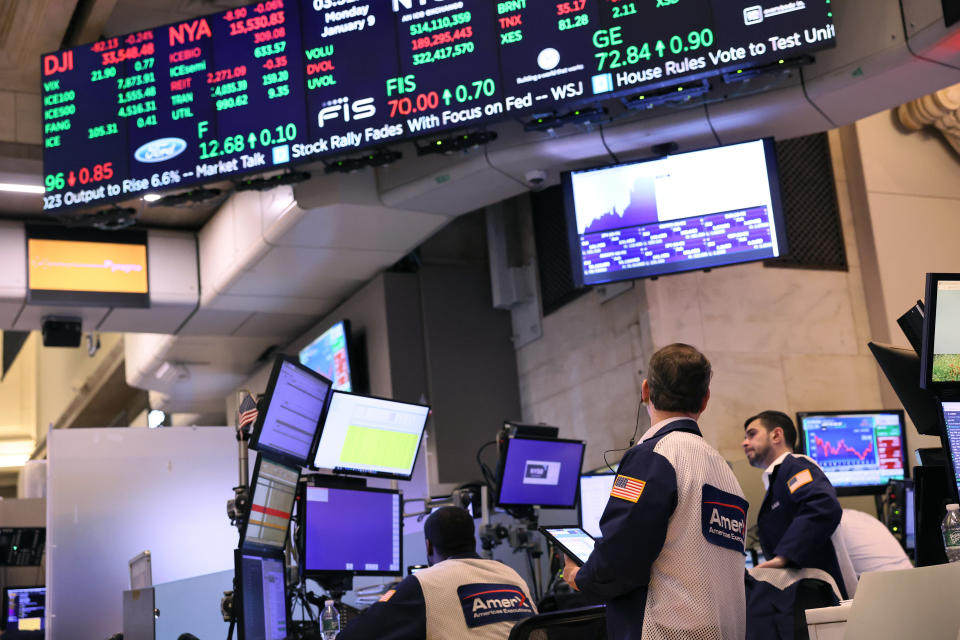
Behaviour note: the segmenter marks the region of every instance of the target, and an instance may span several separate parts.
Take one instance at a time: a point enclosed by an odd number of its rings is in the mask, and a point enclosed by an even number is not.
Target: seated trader
[[[862,574],[870,572],[912,569],[913,566],[903,548],[884,524],[870,514],[850,509],[843,509],[841,523],[838,529],[839,539],[843,542],[858,579]]]
[[[824,570],[832,576],[843,596],[847,597],[842,573],[831,537],[840,523],[842,511],[834,488],[817,464],[808,457],[793,453],[796,444],[797,432],[790,417],[780,411],[764,411],[744,421],[745,435],[742,446],[750,464],[764,470],[763,479],[767,489],[757,520],[758,535],[766,561],[757,568],[812,568]]]
[[[339,640],[506,640],[516,622],[537,613],[523,578],[509,567],[499,562],[480,558],[477,554],[473,519],[466,510],[456,507],[442,507],[427,517],[424,528],[429,568],[407,577],[354,620],[337,636]]]
[[[656,352],[650,360],[648,374],[641,386],[641,400],[646,405],[652,426],[624,456],[600,522],[602,536],[587,562],[579,568],[567,557],[563,578],[571,587],[607,602],[607,633],[612,640],[743,640],[745,632],[744,547],[747,502],[727,462],[702,436],[697,420],[707,406],[712,368],[705,356],[689,345],[672,344]]]

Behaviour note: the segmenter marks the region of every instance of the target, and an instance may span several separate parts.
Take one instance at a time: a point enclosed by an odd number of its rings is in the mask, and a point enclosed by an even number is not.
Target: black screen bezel
[[[604,165],[587,169],[561,172],[561,180],[572,278],[576,288],[599,286],[614,282],[635,280],[666,275],[779,258],[786,256],[789,250],[779,179],[779,171],[773,138],[768,137],[759,139],[695,149],[671,155],[679,155],[761,141],[763,143],[775,230],[779,253],[775,256],[752,257],[731,260],[729,256],[717,256],[701,260],[690,266],[686,263],[645,267],[622,272],[601,281],[585,283],[573,195],[572,174],[590,172],[630,165],[642,164],[661,160],[666,156],[658,156],[637,161]]]
[[[278,549],[274,546],[248,542],[246,537],[254,494],[256,489],[261,467],[261,462],[265,459],[263,455],[258,453],[249,486],[249,503],[243,518],[239,533],[239,546],[242,550],[259,552],[272,551]],[[268,462],[297,470],[298,476],[295,492],[294,507],[296,506],[302,470],[299,466],[289,465],[271,458]],[[284,535],[284,545],[279,548],[281,552],[285,548],[293,516],[291,510],[291,517],[287,524],[287,528]]]
[[[234,609],[238,632],[238,640],[246,640],[246,631],[244,623],[244,609],[242,560],[244,555],[270,559],[279,560],[284,568],[284,579],[286,583],[286,564],[284,550],[268,550],[236,549],[234,553],[235,571],[234,598]],[[290,606],[290,596],[285,582],[284,589],[284,613],[286,620],[286,627],[289,634],[291,625]]]
[[[105,232],[92,229],[68,229],[44,225],[25,225],[25,245],[27,287],[26,304],[37,305],[117,307],[130,308],[150,308],[150,253],[147,232],[142,230],[122,230]],[[90,242],[144,246],[146,258],[147,293],[81,291],[35,289],[31,288],[29,280],[30,268],[29,240],[56,240],[72,242]]]
[[[875,410],[814,411],[796,412],[796,425],[799,449],[804,455],[808,455],[807,446],[806,432],[803,426],[803,418],[809,416],[867,415],[886,414],[896,414],[899,420],[903,474],[903,480],[909,479],[909,465],[907,457],[907,444],[905,430],[905,417],[903,409],[879,409]],[[888,483],[884,482],[883,484],[869,485],[858,485],[839,487],[834,487],[838,496],[875,495],[881,495]]]
[[[46,585],[36,585],[22,586],[4,586],[2,590],[2,599],[4,610],[3,614],[0,618],[0,630],[6,631],[8,623],[7,612],[6,608],[9,603],[9,591],[33,589],[43,589],[46,597]],[[34,631],[20,631],[19,634],[36,634],[36,637],[42,638],[46,631],[45,619],[42,630],[38,632]],[[46,598],[44,606],[46,614]],[[18,636],[10,636],[13,638],[20,637]]]
[[[265,454],[270,458],[284,464],[301,467],[307,467],[311,460],[319,439],[320,427],[331,398],[332,382],[324,376],[301,364],[298,358],[285,355],[278,355],[275,360],[269,379],[265,394],[258,404],[258,413],[249,442],[249,448]],[[327,388],[311,443],[305,458],[297,457],[268,445],[261,446],[259,441],[276,387],[281,368],[285,363],[293,365],[304,372],[327,383]]]
[[[548,525],[550,526],[540,526],[539,530],[542,535],[562,550],[566,556],[570,558],[578,566],[583,566],[584,563],[571,551],[550,532],[551,529],[578,529],[584,534],[596,542],[597,540],[580,526]]]
[[[577,508],[580,495],[580,485],[579,478],[581,474],[586,445],[585,441],[576,439],[544,438],[510,436],[507,440],[502,462],[498,466],[496,497],[496,506],[505,508],[526,507],[538,507],[542,509],[572,509]],[[548,442],[575,443],[581,444],[581,450],[575,494],[571,503],[559,505],[551,504],[547,505],[534,503],[506,503],[501,500],[503,481],[507,465],[507,458],[514,440]]]
[[[298,527],[303,533],[299,540],[303,575],[308,578],[314,579],[322,582],[327,579],[354,576],[404,576],[403,549],[404,545],[403,520],[403,494],[401,490],[393,489],[345,485],[342,479],[336,476],[330,476],[314,475],[311,483],[301,483],[299,501],[301,508],[298,514]],[[349,491],[396,494],[400,496],[399,533],[400,562],[398,571],[334,570],[315,570],[307,567],[308,526],[307,519],[307,488],[323,488]]]
[[[921,376],[920,387],[940,394],[947,394],[960,397],[960,382],[936,382],[932,380],[933,353],[935,338],[938,284],[942,281],[955,281],[960,282],[960,273],[927,273],[925,287],[924,314],[921,359]]]
[[[428,423],[432,414],[432,409],[430,405],[419,403],[403,401],[371,395],[335,390],[330,390],[321,418],[317,436],[309,460],[309,469],[329,471],[338,474],[365,477],[392,479],[409,481],[413,476]],[[377,471],[365,471],[352,468],[340,467],[329,469],[325,467],[317,467],[316,459],[326,426],[328,415],[333,403],[335,394],[346,395],[397,403],[405,405],[423,407],[427,408],[427,414],[422,427],[416,450],[409,474],[405,474]]]

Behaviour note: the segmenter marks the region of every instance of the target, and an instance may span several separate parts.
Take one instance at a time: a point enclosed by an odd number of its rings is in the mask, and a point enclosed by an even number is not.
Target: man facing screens
[[[690,345],[672,344],[653,354],[640,393],[653,425],[622,459],[600,526],[603,535],[587,562],[578,568],[568,557],[562,577],[573,588],[606,601],[608,635],[613,639],[671,640],[677,638],[741,639],[745,636],[744,547],[747,502],[727,462],[702,437],[697,421],[707,406],[712,369],[706,357]]]
[[[480,558],[477,554],[473,519],[466,510],[456,507],[443,507],[431,514],[425,522],[424,531],[429,567],[407,577],[351,623],[339,635],[337,640],[423,640],[506,640],[516,622],[536,613],[527,585],[514,570],[499,562]]]
[[[764,556],[770,559],[757,566],[775,568],[795,567],[822,569],[832,576],[842,594],[846,596],[843,577],[831,537],[841,521],[842,510],[833,487],[817,464],[805,456],[794,454],[797,432],[790,417],[779,411],[765,411],[745,420],[745,435],[742,446],[750,465],[764,470],[763,478],[767,491],[758,515],[758,532]]]

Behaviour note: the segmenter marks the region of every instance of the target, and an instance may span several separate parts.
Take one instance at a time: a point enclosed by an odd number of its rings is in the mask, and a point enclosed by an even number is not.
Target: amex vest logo
[[[460,598],[466,626],[471,628],[508,621],[516,621],[533,615],[534,611],[525,593],[517,585],[501,584],[490,584],[479,583],[460,586],[457,591]]]
[[[706,483],[702,490],[702,507],[701,511],[703,536],[709,543],[743,553],[745,541],[747,502],[738,496],[721,490]]]

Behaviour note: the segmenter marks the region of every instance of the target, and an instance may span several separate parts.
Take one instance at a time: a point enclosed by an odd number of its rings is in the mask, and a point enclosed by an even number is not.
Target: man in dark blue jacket
[[[765,470],[763,478],[767,491],[758,515],[757,525],[762,551],[768,560],[757,567],[792,567],[822,569],[833,577],[841,593],[846,596],[843,578],[831,537],[840,523],[842,511],[834,488],[818,465],[808,457],[793,453],[798,433],[790,417],[779,411],[764,411],[744,421],[745,435],[742,446],[751,465]]]
[[[578,568],[568,557],[563,576],[571,587],[606,602],[608,636],[613,640],[672,640],[692,638],[707,640],[742,640],[745,634],[744,565],[743,556],[747,503],[729,465],[704,438],[696,421],[707,406],[712,369],[706,357],[690,345],[672,344],[654,353],[640,391],[653,425],[623,457],[600,523],[602,535],[587,562]]]

